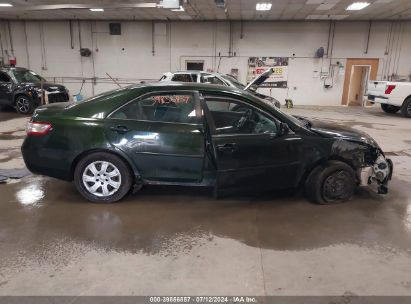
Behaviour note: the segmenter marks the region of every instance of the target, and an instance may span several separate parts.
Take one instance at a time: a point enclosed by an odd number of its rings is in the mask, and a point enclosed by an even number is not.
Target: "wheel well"
[[[411,95],[410,95],[408,96],[404,99],[403,105],[407,100],[411,99]]]
[[[30,98],[27,94],[23,93],[17,93],[14,97],[14,98],[13,102],[15,106],[18,97],[21,96],[22,96],[26,97],[30,99]]]
[[[339,161],[344,163],[350,166],[354,171],[355,173],[356,169],[354,165],[353,164],[353,163],[346,159],[342,157],[338,156],[332,156],[326,161]]]
[[[327,159],[322,158],[311,164],[303,173],[300,179],[298,186],[299,187],[303,186],[308,177],[314,169],[318,167],[318,166],[323,164],[327,162]]]
[[[322,165],[328,162],[329,161],[339,161],[346,164],[351,167],[356,175],[357,179],[359,178],[357,175],[357,170],[353,165],[353,164],[346,159],[343,158],[339,156],[335,155],[336,156],[332,156],[327,159],[324,158],[319,160],[315,162],[308,168],[305,171],[300,180],[299,187],[300,187],[304,184],[306,180],[313,170],[319,166],[320,165]]]
[[[111,154],[116,156],[120,158],[126,165],[132,174],[133,182],[134,183],[136,179],[134,171],[131,165],[127,159],[120,154],[115,152],[111,150],[101,149],[92,149],[83,152],[77,156],[76,157],[73,161],[71,165],[70,174],[70,180],[72,181],[74,178],[74,172],[76,167],[80,160],[84,158],[85,156],[98,152],[102,152]]]

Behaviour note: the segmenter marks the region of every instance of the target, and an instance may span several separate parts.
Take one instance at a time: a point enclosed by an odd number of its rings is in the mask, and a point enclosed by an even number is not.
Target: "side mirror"
[[[288,125],[289,124],[283,123],[281,121],[280,126],[279,134],[280,136],[287,135],[290,131],[290,129]]]

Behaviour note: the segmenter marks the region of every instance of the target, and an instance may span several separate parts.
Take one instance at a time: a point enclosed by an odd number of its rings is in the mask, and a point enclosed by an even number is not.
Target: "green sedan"
[[[144,185],[177,185],[213,187],[215,197],[234,191],[243,190],[260,191],[304,187],[307,197],[314,202],[325,204],[341,202],[350,199],[356,186],[377,183],[379,193],[387,193],[392,173],[392,162],[386,158],[378,145],[370,136],[351,129],[331,126],[322,122],[288,115],[255,96],[238,89],[214,85],[181,83],[158,83],[130,86],[96,96],[80,103],[61,103],[44,106],[37,109],[27,127],[27,136],[22,146],[22,152],[27,168],[35,173],[73,182],[77,189],[85,198],[93,202],[111,203],[120,200],[133,190],[137,190]]]

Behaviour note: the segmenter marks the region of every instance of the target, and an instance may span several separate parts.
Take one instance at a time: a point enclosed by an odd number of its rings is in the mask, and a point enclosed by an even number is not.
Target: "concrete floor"
[[[324,119],[339,124],[349,125],[369,133],[377,140],[394,161],[395,171],[388,196],[380,196],[366,189],[360,189],[352,200],[345,204],[330,206],[319,206],[308,203],[300,194],[269,194],[246,197],[232,197],[216,201],[206,189],[149,187],[117,204],[109,205],[91,204],[82,199],[71,184],[53,179],[37,176],[29,176],[0,185],[0,295],[219,295],[411,295],[411,120],[397,115],[388,115],[375,108],[310,108],[286,110],[291,113]],[[19,149],[24,136],[24,126],[27,119],[10,112],[0,112],[0,169],[24,167]]]

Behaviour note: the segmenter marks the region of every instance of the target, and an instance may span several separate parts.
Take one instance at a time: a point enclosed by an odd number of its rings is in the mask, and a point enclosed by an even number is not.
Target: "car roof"
[[[204,73],[212,75],[216,75],[223,76],[224,74],[219,73],[215,72],[211,72],[195,70],[179,70],[181,71],[168,72],[164,73],[164,75],[168,75],[183,74],[193,74]]]
[[[19,71],[26,71],[29,69],[21,67],[20,67],[4,66],[0,68],[0,70],[4,71],[8,71],[13,69]]]
[[[180,71],[170,72],[168,72],[172,74],[187,73],[198,73],[203,72],[205,71],[193,70],[178,70]]]
[[[187,82],[165,81],[161,81],[159,82],[151,82],[135,85],[128,86],[131,89],[139,89],[148,90],[148,91],[152,88],[163,90],[192,90],[213,91],[223,91],[244,94],[244,91],[236,88],[222,85],[211,84],[191,82]]]

